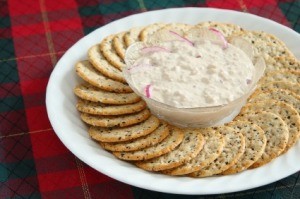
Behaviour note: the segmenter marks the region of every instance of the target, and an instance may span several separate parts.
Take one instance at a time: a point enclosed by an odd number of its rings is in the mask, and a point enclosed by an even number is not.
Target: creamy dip
[[[160,102],[179,108],[207,107],[212,106],[222,105],[234,100],[246,93],[252,80],[254,72],[254,67],[251,60],[243,51],[236,47],[229,44],[226,48],[221,44],[208,41],[197,41],[192,45],[186,42],[178,41],[166,42],[159,45],[160,47],[151,47],[142,51],[142,56],[136,60],[134,64],[128,69],[131,76],[133,86],[148,97]]]

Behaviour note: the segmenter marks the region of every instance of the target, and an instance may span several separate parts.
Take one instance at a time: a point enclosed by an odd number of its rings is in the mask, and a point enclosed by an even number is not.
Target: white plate
[[[268,164],[260,168],[243,172],[239,174],[219,177],[213,177],[201,179],[195,179],[187,177],[173,177],[147,172],[123,161],[117,160],[114,156],[100,148],[97,143],[91,140],[87,132],[87,128],[80,119],[78,112],[75,108],[76,100],[73,90],[80,80],[75,74],[74,65],[78,60],[86,59],[87,49],[93,45],[100,42],[102,38],[110,34],[119,32],[135,26],[141,26],[157,22],[179,22],[193,24],[203,21],[216,21],[233,23],[250,30],[262,30],[273,34],[282,39],[298,58],[300,58],[300,52],[299,48],[300,38],[299,34],[292,30],[275,22],[253,15],[234,11],[206,8],[181,8],[177,9],[170,9],[148,12],[127,17],[113,22],[98,29],[81,39],[67,51],[57,64],[51,75],[47,89],[46,102],[48,115],[55,132],[66,147],[80,159],[84,162],[100,172],[125,183],[146,189],[164,192],[180,194],[212,194],[232,192],[244,190],[264,185],[279,180],[300,170],[300,141],[287,153]]]

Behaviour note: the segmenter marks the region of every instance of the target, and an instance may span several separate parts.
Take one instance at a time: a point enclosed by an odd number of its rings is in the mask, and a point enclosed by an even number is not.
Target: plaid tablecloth
[[[161,198],[251,198],[300,198],[300,187],[299,172],[272,184],[251,190],[235,193],[211,196],[186,196],[161,193],[135,188],[112,179],[96,171],[79,160],[63,145],[54,132],[47,117],[45,102],[45,95],[47,83],[52,70],[57,62],[67,49],[78,40],[92,31],[114,20],[136,13],[152,10],[176,7],[213,7],[244,11],[265,17],[290,27],[300,33],[300,1],[282,0],[233,0],[229,1],[221,0],[162,0],[158,1],[146,0],[58,0],[0,0],[0,198],[110,198],[114,199],[125,198],[140,198],[144,199]]]

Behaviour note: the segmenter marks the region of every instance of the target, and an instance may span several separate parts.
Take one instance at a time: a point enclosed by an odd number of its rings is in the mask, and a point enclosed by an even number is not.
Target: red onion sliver
[[[248,85],[252,83],[252,80],[250,79],[246,79],[246,82]]]
[[[216,33],[217,36],[220,37],[220,38],[223,42],[224,46],[223,49],[226,49],[228,47],[228,43],[225,38],[223,34],[219,31],[214,28],[210,28],[209,30],[214,31],[212,32]]]
[[[192,46],[194,46],[194,43],[186,38],[173,31],[168,31],[180,40],[183,41]]]
[[[169,50],[163,47],[157,46],[154,46],[150,47],[145,47],[141,49],[141,51],[143,54],[155,52],[170,52]]]
[[[151,91],[150,90],[152,85],[151,84],[147,84],[149,85],[146,85],[145,89],[146,97],[149,98],[151,97]]]

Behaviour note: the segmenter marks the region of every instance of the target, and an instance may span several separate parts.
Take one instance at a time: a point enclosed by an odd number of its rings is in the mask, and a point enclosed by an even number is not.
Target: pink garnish
[[[173,31],[168,31],[180,40],[183,41],[192,46],[194,46],[194,43],[186,38]]]
[[[145,47],[141,49],[141,51],[143,54],[155,52],[170,52],[169,50],[163,47],[157,46],[154,46],[150,47]]]
[[[213,28],[208,29],[212,31],[222,40],[224,47],[223,45],[223,49],[226,49],[228,47],[228,43],[225,38],[223,34],[219,31],[214,28]]]
[[[145,89],[146,97],[149,98],[151,97],[151,91],[150,90],[152,86],[153,85],[150,84],[146,85]]]

